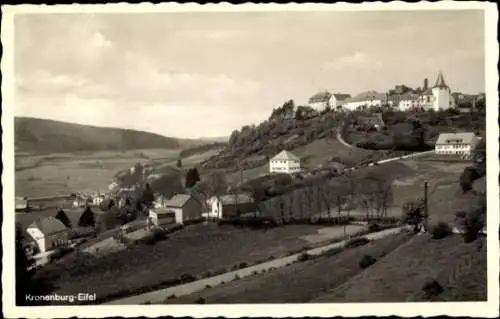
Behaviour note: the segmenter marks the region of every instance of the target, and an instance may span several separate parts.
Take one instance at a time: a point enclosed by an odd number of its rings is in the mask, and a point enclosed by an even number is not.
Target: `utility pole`
[[[429,210],[428,209],[428,180],[425,180],[424,183],[424,230],[427,231],[428,229]]]

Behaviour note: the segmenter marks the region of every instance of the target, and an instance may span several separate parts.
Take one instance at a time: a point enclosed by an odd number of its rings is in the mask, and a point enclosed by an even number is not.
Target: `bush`
[[[172,294],[168,296],[167,299],[168,300],[177,298],[176,297],[176,295],[174,294]]]
[[[370,255],[364,255],[359,262],[359,264],[360,268],[364,269],[367,268],[372,265],[377,261],[375,258]]]
[[[297,257],[297,261],[301,262],[306,261],[311,259],[311,255],[310,255],[306,253],[302,253]]]
[[[484,223],[485,213],[480,209],[476,209],[467,214],[467,215],[462,221],[462,225],[464,230],[463,237],[465,242],[468,243],[474,241],[478,238],[479,234],[482,230],[484,228],[485,222]]]
[[[353,248],[365,245],[369,243],[370,241],[368,238],[364,237],[356,237],[358,238],[354,238],[348,241],[345,245],[346,248]]]
[[[375,221],[370,221],[372,222],[369,222],[368,226],[368,230],[372,232],[379,231],[381,230],[381,228],[380,224]]]
[[[240,269],[248,267],[248,264],[245,262],[241,262],[239,265],[239,267]]]
[[[480,175],[477,170],[473,167],[466,167],[460,177],[459,181],[463,192],[466,193],[471,190],[472,190],[473,186],[473,182],[480,177]]]
[[[203,297],[199,297],[195,302],[197,304],[205,304],[206,302],[206,301]]]
[[[442,286],[435,280],[429,280],[423,285],[422,290],[426,296],[428,298],[432,298],[437,296],[444,292],[444,290]]]
[[[196,280],[196,278],[190,274],[182,274],[180,277],[180,281],[183,283],[187,283],[192,282]]]
[[[443,222],[439,222],[438,224],[434,226],[431,230],[431,235],[433,239],[442,239],[451,235],[452,234],[452,230],[450,226],[447,223]]]
[[[321,256],[328,257],[330,257],[336,255],[344,250],[344,248],[342,247],[338,247],[336,248],[332,248],[327,250],[321,254]]]
[[[234,279],[235,280],[239,280],[240,278],[241,277],[237,274],[235,274]]]

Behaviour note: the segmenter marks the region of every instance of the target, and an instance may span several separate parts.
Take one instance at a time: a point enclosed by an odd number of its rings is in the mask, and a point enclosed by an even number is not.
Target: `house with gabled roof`
[[[32,237],[36,244],[40,253],[44,253],[48,251],[60,247],[65,247],[68,243],[68,229],[62,222],[57,219],[53,217],[48,217],[43,219],[39,219],[35,221],[27,227],[26,232]]]
[[[253,213],[257,210],[257,206],[254,199],[252,195],[247,193],[237,193],[235,194],[227,194],[220,196],[214,196],[211,200],[211,209],[206,217],[220,219],[225,218],[229,218],[239,216],[243,214],[249,213]]]
[[[175,213],[175,222],[179,224],[183,224],[187,222],[192,222],[197,221],[201,219],[202,209],[202,204],[199,199],[194,196],[190,194],[176,194],[164,203],[165,209]]]
[[[438,138],[435,145],[435,153],[443,155],[458,155],[468,159],[472,158],[472,153],[479,141],[479,140],[475,133],[471,132],[464,132],[460,133],[441,133]]]
[[[325,110],[326,108],[330,108],[333,110],[337,110],[342,108],[345,103],[347,99],[351,97],[349,94],[335,93],[331,93],[325,90],[317,93],[310,98],[308,102],[309,106],[316,110],[321,111]]]
[[[295,173],[300,172],[301,168],[300,163],[300,158],[288,151],[284,150],[275,156],[270,159],[269,169],[270,173]]]
[[[343,106],[344,109],[352,111],[357,109],[364,108],[376,107],[380,107],[388,103],[388,95],[374,91],[367,91],[359,94],[351,98],[347,98]]]

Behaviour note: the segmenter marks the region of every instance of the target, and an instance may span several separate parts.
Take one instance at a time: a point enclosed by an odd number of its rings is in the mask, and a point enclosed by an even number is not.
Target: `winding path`
[[[177,297],[198,292],[205,289],[209,286],[212,287],[231,281],[238,277],[241,278],[250,276],[267,270],[284,267],[295,262],[301,253],[285,257],[276,259],[256,265],[215,276],[176,286],[158,290],[105,303],[105,305],[125,305],[151,303],[162,303],[168,297],[174,295]],[[390,235],[396,234],[402,231],[405,227],[398,227],[368,234],[363,236],[371,240],[380,239]],[[341,241],[335,243],[316,248],[306,251],[307,254],[314,255],[318,255],[328,250],[342,247],[347,241]]]

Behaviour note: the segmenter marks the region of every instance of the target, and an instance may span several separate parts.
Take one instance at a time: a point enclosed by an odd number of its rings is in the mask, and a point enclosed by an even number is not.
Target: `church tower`
[[[433,108],[435,111],[444,110],[455,107],[455,104],[450,89],[445,82],[444,77],[441,71],[440,71],[437,78],[435,84],[432,89],[433,99]]]

